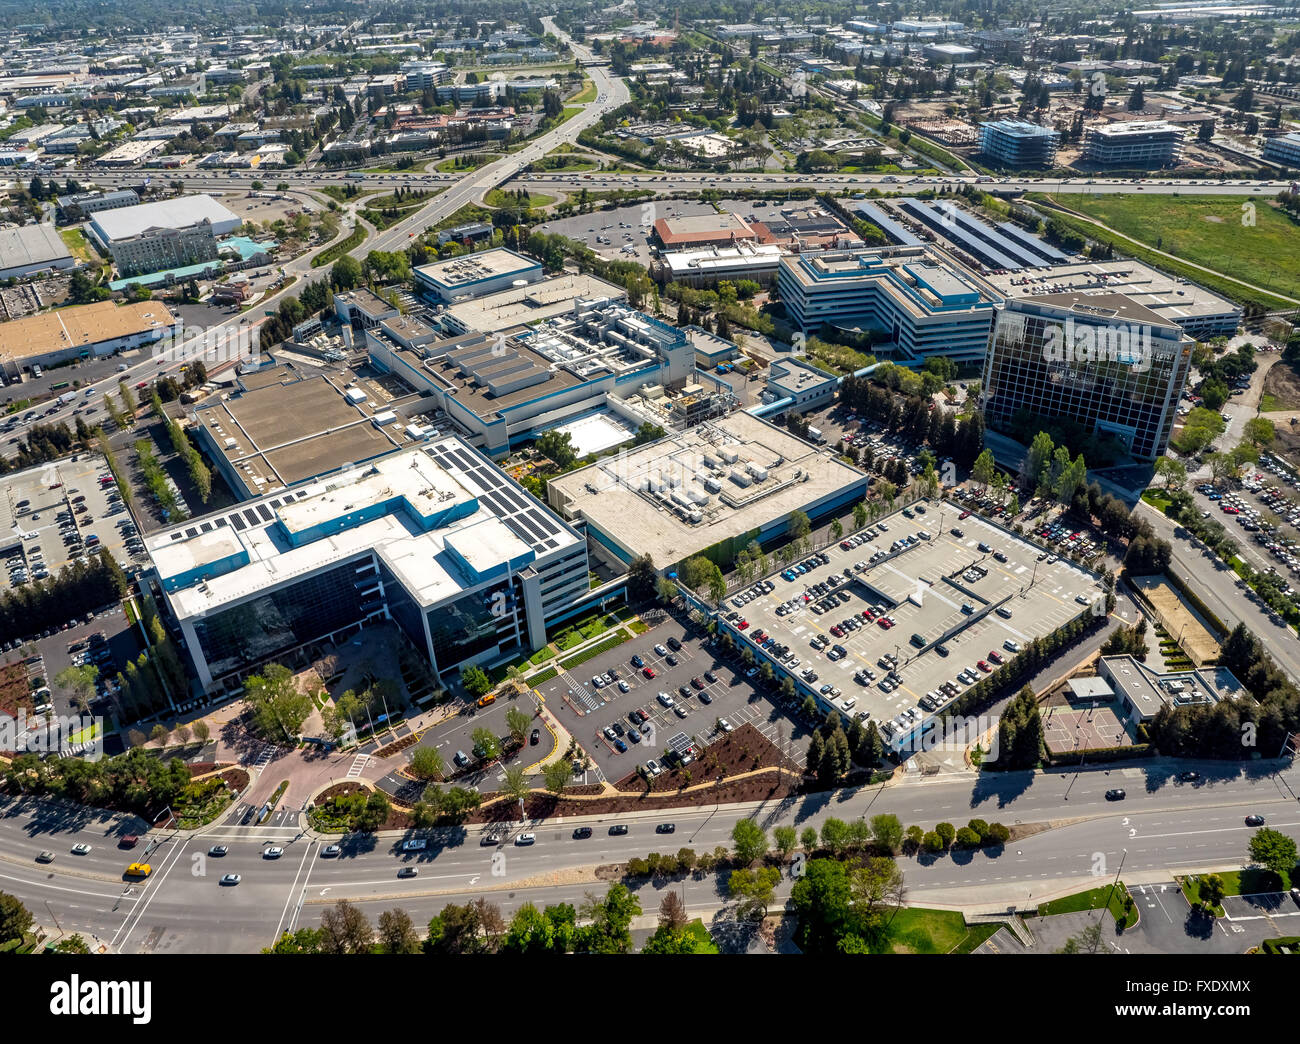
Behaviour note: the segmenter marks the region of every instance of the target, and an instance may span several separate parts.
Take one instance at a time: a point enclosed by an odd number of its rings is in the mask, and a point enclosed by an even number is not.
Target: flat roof
[[[1070,291],[1080,294],[1119,293],[1163,317],[1162,322],[1179,323],[1203,317],[1240,314],[1241,307],[1193,282],[1187,282],[1159,271],[1136,260],[1122,259],[1113,261],[1091,262],[1083,261],[1055,266],[1027,276],[1023,273],[989,274],[986,278],[1008,299],[1030,298],[1046,293]]]
[[[654,224],[655,232],[665,247],[693,243],[735,239],[758,239],[757,232],[739,215],[728,211],[721,213],[710,213],[658,219]]]
[[[20,360],[66,350],[85,348],[154,331],[160,333],[174,326],[177,320],[163,303],[152,300],[120,305],[107,301],[59,309],[0,323],[0,360]]]
[[[209,195],[199,194],[96,212],[92,217],[92,223],[104,240],[121,240],[131,238],[153,228],[186,228],[207,218],[219,232],[225,227],[234,228],[242,222],[240,218]]]
[[[4,269],[47,264],[63,261],[71,261],[71,254],[53,224],[41,223],[0,230],[0,269]]]
[[[244,495],[255,495],[312,478],[347,463],[360,463],[398,448],[407,441],[398,435],[398,425],[376,426],[371,419],[374,413],[387,408],[387,403],[371,404],[368,398],[356,404],[348,400],[339,378],[323,375],[285,381],[293,373],[280,367],[249,376],[259,378],[252,388],[225,400],[201,405],[194,413],[210,440],[244,482]]]
[[[528,272],[540,269],[540,262],[524,256],[505,248],[495,248],[434,263],[418,266],[414,271],[418,278],[450,292],[466,289],[474,283]]]
[[[709,546],[744,532],[784,521],[791,512],[866,482],[864,474],[791,434],[742,411],[718,420],[710,421],[548,481],[548,501],[570,519],[582,518],[636,553],[649,553],[661,569],[676,563]],[[686,498],[701,513],[699,522],[684,521],[673,509],[673,493]],[[731,478],[733,471],[750,479],[744,486]],[[752,464],[762,479],[745,470]]]
[[[448,435],[360,466],[170,527],[144,539],[160,578],[184,583],[167,596],[180,619],[202,617],[314,572],[373,551],[424,607],[456,597],[477,581],[465,573],[464,560],[482,573],[532,555],[539,557],[583,543],[579,535],[461,438]]]
[[[460,301],[447,307],[447,312],[468,331],[492,333],[551,318],[571,309],[575,301],[608,298],[623,300],[627,294],[623,288],[590,275],[566,273],[522,287],[511,287],[472,300]]]

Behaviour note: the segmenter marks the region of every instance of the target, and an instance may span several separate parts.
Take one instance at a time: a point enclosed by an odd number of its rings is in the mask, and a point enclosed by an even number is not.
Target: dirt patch
[[[1213,223],[1222,223],[1226,220],[1222,216],[1216,215],[1203,215],[1202,220]]]
[[[1207,626],[1190,606],[1186,604],[1178,591],[1159,577],[1130,577],[1130,582],[1144,594],[1156,611],[1161,623],[1171,636],[1180,636],[1182,646],[1194,663],[1202,665],[1217,658],[1221,650],[1218,642]],[[1154,644],[1159,639],[1153,634],[1148,636],[1148,642]]]
[[[772,743],[750,724],[741,726],[703,749],[699,757],[690,765],[666,771],[651,782],[650,791],[656,795],[680,791],[683,787],[718,779],[719,775],[730,777],[761,769],[783,767],[800,774],[803,767],[783,755]],[[615,787],[622,792],[643,793],[646,788],[645,782],[634,773],[616,782]]]
[[[1279,359],[1269,370],[1264,380],[1263,393],[1273,397],[1277,411],[1300,410],[1300,372],[1295,364]]]
[[[20,662],[7,664],[0,668],[0,712],[15,718],[19,708],[23,706],[29,713],[33,710],[34,704],[31,698],[26,663]]]

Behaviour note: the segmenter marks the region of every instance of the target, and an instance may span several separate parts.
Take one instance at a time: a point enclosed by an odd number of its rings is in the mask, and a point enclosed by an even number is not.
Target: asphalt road
[[[1251,600],[1245,591],[1237,586],[1237,575],[1211,553],[1194,543],[1186,536],[1179,536],[1180,528],[1160,512],[1139,500],[1139,508],[1158,536],[1172,544],[1172,568],[1217,616],[1229,627],[1243,622],[1260,640],[1278,665],[1295,683],[1300,684],[1300,641],[1287,626],[1270,621],[1266,607]]]
[[[698,851],[728,844],[734,822],[751,816],[768,830],[777,825],[818,826],[830,815],[847,820],[888,811],[927,828],[944,819],[960,826],[973,816],[1008,824],[1059,824],[994,852],[905,860],[904,864],[911,901],[1017,902],[1019,890],[1044,892],[1095,874],[1099,859],[1113,873],[1123,858],[1125,876],[1241,864],[1246,858],[1246,815],[1257,812],[1294,837],[1300,830],[1296,798],[1300,775],[1293,766],[1278,774],[1270,762],[1238,766],[1199,765],[1205,779],[1196,785],[1175,782],[1186,763],[1162,761],[1068,773],[908,777],[896,785],[796,798],[767,807],[731,806],[620,816],[631,828],[625,837],[608,836],[609,816],[530,825],[537,843],[524,848],[511,844],[518,827],[501,847],[480,845],[483,827],[434,832],[426,852],[403,853],[400,837],[348,839],[340,859],[319,858],[321,842],[299,835],[297,828],[213,826],[200,837],[167,840],[148,857],[156,871],[146,882],[129,885],[121,879],[124,865],[142,854],[112,847],[130,821],[97,813],[68,816],[37,801],[0,800],[0,881],[47,925],[56,919],[68,930],[90,931],[126,952],[238,952],[266,946],[286,926],[316,923],[323,905],[345,897],[384,908],[401,904],[419,923],[446,903],[491,891],[494,901],[572,897],[594,887],[578,870],[654,851],[691,847]],[[593,838],[575,841],[571,831],[581,821],[594,826]],[[1118,785],[1128,790],[1125,802],[1108,802],[1103,792]],[[261,849],[272,842],[285,848],[281,859],[264,859]],[[224,859],[209,859],[206,851],[217,842],[231,847]],[[87,856],[71,856],[70,846],[83,840],[94,846]],[[218,878],[228,871],[242,875],[240,885],[222,887]],[[49,866],[34,863],[41,849],[57,854]],[[655,834],[655,823],[676,823],[671,836]],[[398,879],[401,866],[417,867],[418,877]]]

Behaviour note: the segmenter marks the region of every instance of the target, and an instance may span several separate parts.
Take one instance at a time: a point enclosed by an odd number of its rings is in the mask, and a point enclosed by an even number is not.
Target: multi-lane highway
[[[1269,824],[1293,835],[1300,827],[1296,795],[1300,773],[1268,763],[1240,766],[1200,765],[1204,779],[1193,784],[1176,781],[1186,763],[1148,762],[1073,773],[960,774],[931,778],[910,775],[895,785],[804,797],[769,805],[721,806],[618,817],[630,827],[627,836],[609,836],[610,818],[596,817],[511,826],[501,846],[480,844],[484,827],[434,832],[425,852],[402,852],[403,835],[347,838],[341,857],[324,858],[320,849],[329,842],[292,829],[215,826],[197,835],[169,837],[147,857],[156,870],[147,881],[129,885],[121,878],[125,866],[144,852],[113,847],[126,827],[120,817],[64,816],[57,808],[31,800],[0,800],[0,888],[20,897],[41,923],[94,934],[124,952],[240,952],[267,946],[283,929],[316,924],[324,908],[341,898],[359,901],[373,918],[382,910],[401,905],[421,924],[446,903],[484,894],[509,909],[525,901],[573,900],[587,890],[604,891],[593,868],[653,851],[727,847],[734,822],[750,816],[767,829],[782,824],[819,827],[828,816],[848,820],[888,812],[927,828],[946,820],[960,826],[974,816],[1027,832],[1000,850],[902,862],[911,900],[993,907],[1069,890],[1124,858],[1125,877],[1152,879],[1175,872],[1242,866],[1251,830],[1243,822],[1250,813],[1265,816]],[[689,886],[723,905],[715,878]],[[536,834],[536,844],[522,848],[511,843],[522,829]],[[1119,786],[1128,792],[1124,801],[1107,801],[1104,792]],[[582,824],[593,826],[592,838],[574,839],[572,830]],[[262,857],[267,844],[284,848],[278,860]],[[224,858],[206,855],[214,843],[229,846]],[[676,824],[671,836],[654,832],[660,821]],[[86,856],[70,854],[78,841],[93,846]],[[56,854],[50,865],[34,862],[42,850]],[[225,873],[240,874],[239,885],[220,885]],[[398,878],[402,866],[419,870],[414,877]]]

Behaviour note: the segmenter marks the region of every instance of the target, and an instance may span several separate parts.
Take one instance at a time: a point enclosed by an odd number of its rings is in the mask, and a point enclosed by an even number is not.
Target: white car
[[[91,851],[91,846],[84,843],[78,843],[71,848],[72,854],[81,855],[88,855]]]
[[[283,853],[283,849],[281,847],[273,846],[266,848],[263,852],[263,857],[267,859],[277,859],[281,857]]]
[[[619,689],[622,693],[626,693],[630,691],[630,684],[625,680],[620,679],[617,684]]]
[[[535,834],[531,833],[522,833],[515,838],[514,844],[517,846],[526,846],[533,845],[536,840]]]
[[[662,644],[656,644],[653,648],[654,653],[658,656],[663,657],[667,655],[668,651]]]
[[[718,726],[721,731],[728,733],[733,732],[734,726],[725,718],[720,718],[718,721]]]

